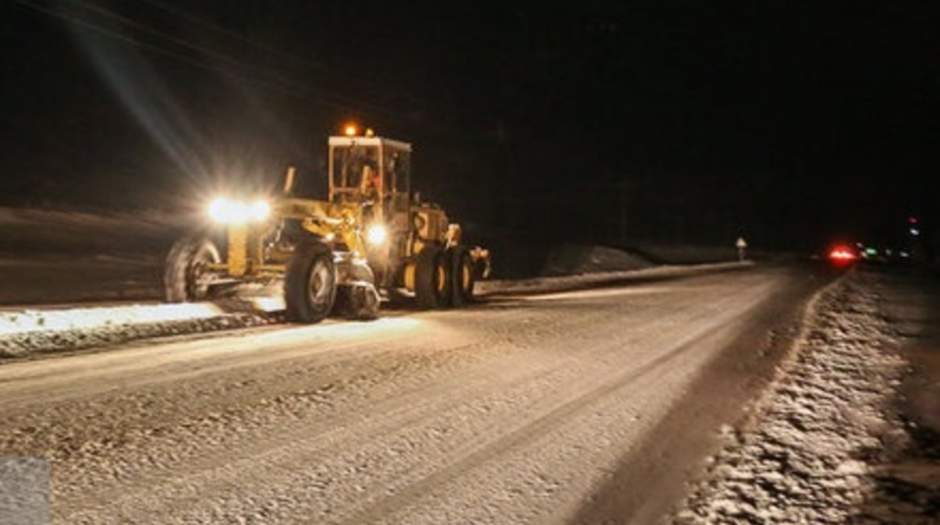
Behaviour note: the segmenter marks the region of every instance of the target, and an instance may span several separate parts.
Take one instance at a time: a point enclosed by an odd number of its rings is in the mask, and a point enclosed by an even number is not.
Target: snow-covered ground
[[[565,276],[574,274],[636,270],[656,266],[649,259],[620,249],[604,246],[581,245],[566,243],[555,247],[549,251],[539,274],[546,277],[559,276]]]
[[[858,271],[831,286],[809,310],[809,322],[791,357],[780,369],[778,380],[757,405],[756,415],[740,432],[725,426],[726,447],[713,458],[707,474],[673,518],[677,524],[741,523],[940,523],[940,460],[911,465],[895,484],[885,483],[885,467],[910,450],[917,427],[900,416],[896,408],[903,379],[911,366],[900,351],[898,334],[885,315],[883,297],[877,292],[882,277],[870,272]]]
[[[733,260],[737,258],[737,250],[734,243],[736,239],[730,239],[724,246],[704,245],[676,244],[675,243],[667,244],[650,240],[633,242],[630,247],[650,260],[658,263],[687,264],[699,264]],[[748,252],[754,252],[753,248]]]
[[[519,293],[535,293],[560,291],[589,286],[633,280],[666,278],[703,272],[742,269],[755,265],[752,261],[744,261],[680,266],[666,265],[619,271],[601,271],[577,273],[572,275],[539,277],[527,279],[481,281],[476,283],[475,292],[480,295]]]
[[[0,309],[0,357],[20,357],[33,353],[79,349],[167,335],[202,332],[250,326],[277,321],[279,316],[269,314],[284,307],[279,299],[259,308],[254,302],[233,304],[158,305],[162,292],[162,269],[164,257],[173,241],[199,217],[176,216],[157,211],[126,213],[0,208],[0,305],[9,305]],[[687,268],[656,267],[642,256],[609,247],[562,244],[547,251],[546,259],[536,274],[544,277],[478,283],[478,294],[559,291],[623,279],[664,276],[693,272]],[[497,260],[528,255],[517,247],[510,253],[497,254]],[[101,301],[121,301],[119,305],[100,306]],[[705,271],[723,267],[702,267]]]
[[[276,312],[267,311],[265,301],[235,309],[228,309],[222,304],[205,303],[104,306],[100,307],[38,309],[19,310],[0,312],[0,358],[21,357],[37,353],[78,350],[83,348],[98,347],[142,339],[173,335],[199,333],[269,324],[280,319]]]
[[[0,311],[0,358],[21,357],[36,353],[75,350],[155,337],[249,327],[280,321],[284,301],[278,297],[257,297],[250,299],[181,304],[131,304],[102,306],[7,309]],[[485,281],[477,283],[477,292],[480,296],[523,292],[528,293],[560,291],[621,281],[666,278],[705,272],[747,268],[751,263],[726,263],[722,264],[674,267],[659,267],[633,271],[603,272],[522,280]]]
[[[789,325],[790,314],[817,286],[804,272],[758,264],[754,269],[544,295],[513,295],[470,309],[390,315],[374,322],[271,327],[205,337],[181,337],[38,360],[18,360],[0,365],[0,455],[44,458],[51,466],[52,512],[55,523],[421,523],[542,524],[623,522],[612,512],[597,520],[574,520],[621,468],[648,473],[642,482],[628,485],[627,495],[650,506],[643,516],[660,516],[681,484],[689,456],[657,453],[660,443],[673,451],[689,451],[718,421],[734,417],[741,405],[715,393],[729,383],[750,397],[749,372],[766,365],[746,358],[744,375],[717,365],[751,349],[740,345],[742,331],[761,345],[768,330]],[[689,400],[710,398],[708,407],[698,407]]]

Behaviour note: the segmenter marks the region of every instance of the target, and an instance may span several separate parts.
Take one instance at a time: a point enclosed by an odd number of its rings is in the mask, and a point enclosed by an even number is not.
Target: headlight
[[[232,222],[237,214],[237,207],[235,203],[226,198],[215,198],[210,204],[208,209],[210,217],[216,222],[225,223]]]
[[[259,200],[255,202],[251,205],[250,211],[251,219],[256,221],[261,222],[267,219],[270,213],[270,206],[268,202]]]
[[[384,225],[380,224],[373,224],[368,229],[366,235],[367,242],[372,245],[380,245],[385,242],[387,235],[387,231]]]
[[[242,224],[250,221],[261,222],[267,219],[270,214],[270,205],[266,201],[260,200],[250,203],[235,201],[222,197],[213,200],[209,205],[208,212],[211,219],[217,222],[227,224]]]

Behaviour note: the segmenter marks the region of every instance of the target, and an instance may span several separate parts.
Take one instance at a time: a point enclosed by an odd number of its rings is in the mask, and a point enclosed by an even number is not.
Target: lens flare
[[[379,224],[375,224],[370,226],[368,230],[366,235],[368,243],[372,245],[380,245],[385,242],[387,235],[387,231],[384,225]]]
[[[251,206],[250,213],[251,217],[254,221],[261,222],[267,219],[270,214],[271,209],[269,203],[262,200],[254,202]]]
[[[208,214],[213,221],[224,224],[242,224],[250,221],[255,222],[262,222],[269,217],[271,210],[270,204],[266,201],[262,200],[258,200],[250,204],[244,202],[236,201],[223,197],[219,197],[210,202],[208,209]]]

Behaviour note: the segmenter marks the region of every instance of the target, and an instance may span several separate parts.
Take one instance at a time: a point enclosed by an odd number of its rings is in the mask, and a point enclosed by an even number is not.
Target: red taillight
[[[839,263],[847,263],[853,261],[857,257],[853,251],[843,246],[839,246],[831,250],[829,254],[829,258],[834,262]]]

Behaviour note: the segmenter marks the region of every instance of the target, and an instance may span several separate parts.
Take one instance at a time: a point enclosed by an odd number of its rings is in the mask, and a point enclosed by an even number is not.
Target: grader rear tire
[[[445,308],[450,306],[451,294],[450,262],[446,252],[436,245],[428,245],[418,254],[415,271],[415,293],[418,304],[423,308],[430,309]]]
[[[287,266],[284,287],[287,320],[291,321],[311,324],[319,322],[329,315],[333,307],[337,291],[337,280],[332,251],[325,244],[318,242],[304,242],[297,246]]]
[[[473,302],[474,298],[473,293],[475,283],[476,269],[472,258],[468,249],[462,246],[456,246],[449,251],[451,270],[451,300],[453,306],[458,307],[466,305]]]
[[[209,277],[207,269],[208,264],[221,262],[219,251],[213,242],[207,238],[199,236],[190,236],[178,240],[173,246],[167,256],[164,273],[164,293],[166,301],[173,303],[197,301],[207,299],[209,295]]]

